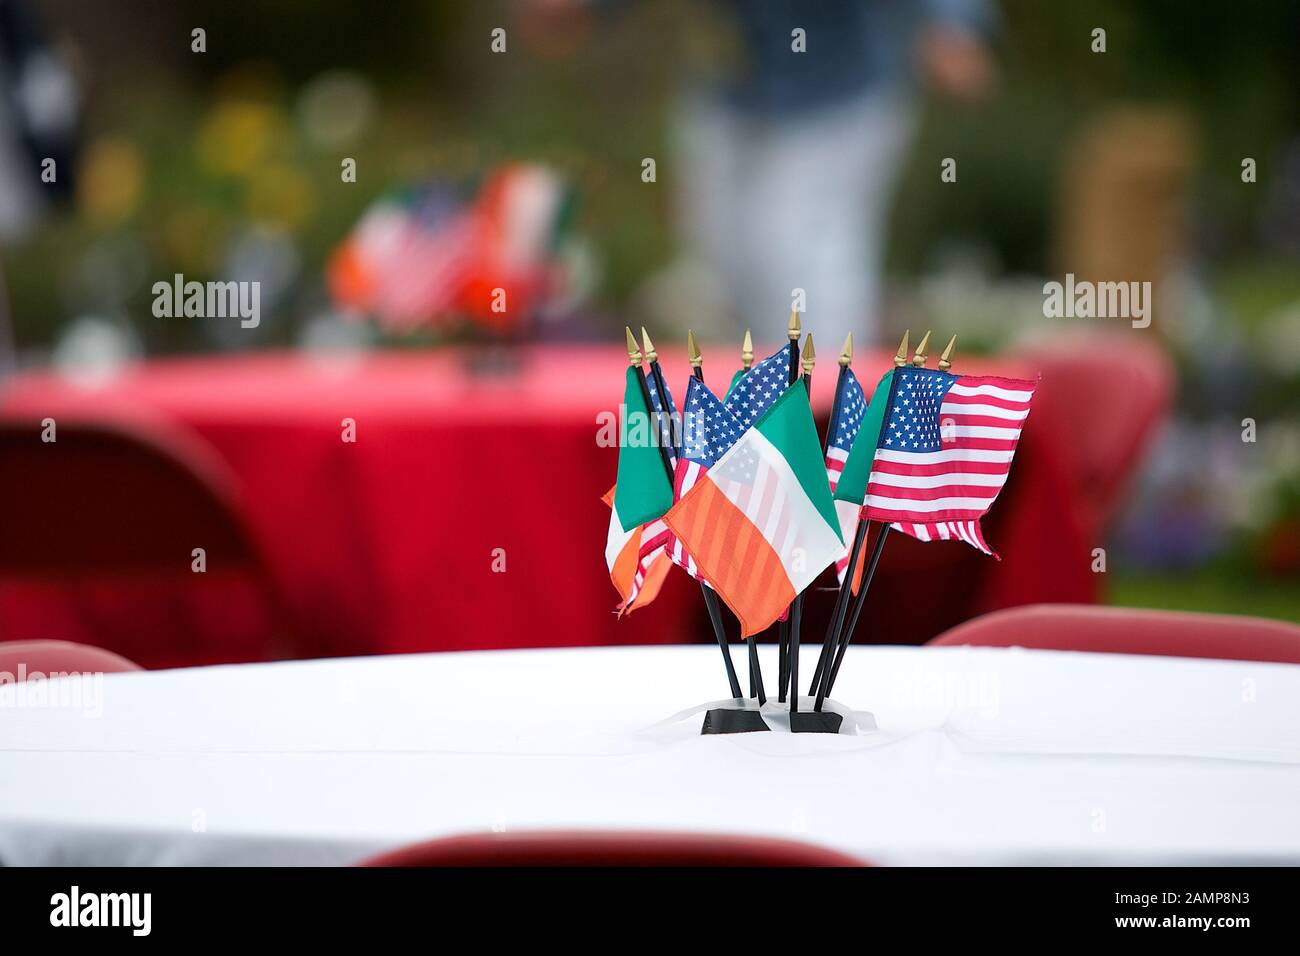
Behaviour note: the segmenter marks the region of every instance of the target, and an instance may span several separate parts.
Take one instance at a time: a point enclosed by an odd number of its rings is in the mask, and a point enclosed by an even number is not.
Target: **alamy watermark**
[[[83,892],[78,885],[72,885],[67,892],[56,893],[50,897],[50,925],[57,928],[100,927],[116,927],[129,929],[135,937],[150,936],[152,894],[148,892]]]
[[[1043,315],[1049,318],[1114,318],[1130,319],[1133,328],[1147,328],[1151,323],[1152,294],[1150,281],[1124,281],[1096,282],[1076,279],[1073,273],[1067,273],[1064,282],[1050,281],[1043,285],[1044,302]]]
[[[630,411],[621,403],[617,410],[603,410],[596,415],[597,434],[596,441],[598,447],[656,447],[681,448],[686,435],[700,434],[705,421],[703,413],[698,411],[676,412],[648,412],[636,410]]]
[[[60,709],[69,708],[82,710],[85,717],[97,719],[103,715],[103,672],[54,672],[28,671],[25,663],[19,663],[16,673],[0,669],[0,709]],[[14,685],[8,690],[5,685]]]
[[[211,281],[204,283],[196,281],[185,281],[183,274],[176,273],[171,283],[161,280],[153,284],[153,315],[158,318],[229,318],[238,317],[242,328],[256,328],[260,322],[260,281]]]

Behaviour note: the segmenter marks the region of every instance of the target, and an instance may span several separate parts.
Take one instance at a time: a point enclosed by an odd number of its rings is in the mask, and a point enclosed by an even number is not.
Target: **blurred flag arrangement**
[[[552,300],[569,291],[572,284],[557,254],[571,222],[575,192],[562,177],[542,165],[515,163],[492,170],[469,202],[447,184],[436,183],[385,196],[368,209],[352,232],[334,252],[327,267],[329,286],[336,305],[377,319],[387,333],[402,334],[421,328],[448,328],[459,318],[498,334],[514,331]]]
[[[851,369],[845,368],[834,404],[832,417],[829,423],[826,457],[827,479],[834,498],[841,536],[846,544],[836,562],[836,571],[839,582],[843,582],[849,561],[848,545],[852,541],[859,518],[860,506],[835,495],[844,466],[857,439],[867,407],[863,391]]]

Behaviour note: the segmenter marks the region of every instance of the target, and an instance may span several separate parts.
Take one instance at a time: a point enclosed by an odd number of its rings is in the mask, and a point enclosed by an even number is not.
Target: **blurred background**
[[[1105,538],[1104,600],[1125,604],[1261,614],[1300,621],[1300,74],[1300,5],[1282,0],[1219,7],[1176,0],[880,4],[665,2],[262,0],[254,5],[200,2],[3,0],[0,269],[18,379],[52,369],[107,377],[143,361],[323,348],[383,353],[486,341],[619,341],[623,324],[648,326],[678,344],[686,325],[728,342],[750,324],[768,340],[780,333],[795,285],[778,267],[804,253],[836,275],[809,290],[808,321],[828,362],[846,329],[865,347],[892,347],[904,328],[958,332],[963,355],[1000,355],[1103,330],[1122,348],[1156,349],[1173,373],[1172,407],[1143,445]],[[472,233],[473,262],[524,262],[505,284],[529,302],[525,318],[499,323],[472,288],[422,288],[404,310],[385,291],[383,228],[424,230],[432,246],[401,269],[445,274],[468,209],[504,227]],[[1044,318],[1044,283],[1065,275],[1151,280],[1154,322],[1141,330],[1122,320]],[[262,318],[252,330],[226,319],[156,318],[155,281],[259,280]],[[776,75],[764,64],[793,43],[788,6],[808,23],[807,67]],[[44,157],[56,159],[57,179],[41,182]],[[819,179],[823,194],[783,186]],[[955,158],[955,182],[940,176],[944,158]],[[344,159],[355,159],[355,182],[340,174]]]

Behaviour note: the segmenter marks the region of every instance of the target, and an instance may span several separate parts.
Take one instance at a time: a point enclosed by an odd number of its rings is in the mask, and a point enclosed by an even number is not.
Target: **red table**
[[[106,646],[148,665],[278,656],[317,656],[466,648],[677,642],[710,639],[697,587],[675,572],[655,605],[619,621],[602,557],[608,511],[598,498],[613,482],[617,451],[597,446],[597,416],[620,403],[626,354],[616,347],[525,348],[512,371],[471,371],[470,357],[459,351],[382,353],[333,359],[281,353],[155,361],[133,368],[103,388],[86,392],[49,373],[27,373],[9,381],[0,397],[0,414],[36,424],[45,417],[152,423],[207,443],[234,476],[242,509],[297,626],[291,637],[230,633],[257,629],[257,622],[196,592],[186,628],[212,628],[210,640],[191,638],[181,653],[147,614],[147,594],[126,602],[102,586],[52,596],[11,584],[0,588],[0,625],[5,639],[64,638]],[[987,538],[1005,557],[1000,564],[956,543],[923,545],[900,536],[886,551],[871,604],[874,640],[917,643],[982,610],[1039,600],[1091,601],[1097,590],[1089,565],[1096,530],[1072,505],[1079,483],[1071,472],[1066,408],[1078,419],[1077,404],[1045,377],[1008,485],[987,521]],[[818,639],[831,603],[826,594],[809,601],[806,639]],[[711,381],[724,384],[735,370],[720,346],[705,351]],[[814,376],[816,404],[827,410],[836,372],[826,361]],[[108,602],[115,614],[70,615],[68,602]],[[864,381],[888,366],[883,352],[855,361]],[[684,361],[664,361],[670,385],[680,392],[687,372]],[[1006,375],[1033,373],[1022,361],[999,361],[995,370]],[[344,419],[355,421],[356,442],[343,441]],[[994,371],[988,361],[958,364],[971,372]],[[494,549],[504,549],[505,573],[493,571]]]

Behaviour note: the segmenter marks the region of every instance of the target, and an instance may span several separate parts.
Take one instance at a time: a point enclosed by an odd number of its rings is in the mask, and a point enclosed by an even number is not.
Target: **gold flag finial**
[[[908,360],[907,356],[909,345],[909,331],[905,331],[899,347],[894,359],[894,365],[900,367],[906,365]]]
[[[754,352],[751,331],[747,328],[744,338],[742,348],[742,366],[744,370],[750,369],[754,360]]]
[[[792,308],[787,334],[792,343],[797,341],[801,334],[801,325],[798,308]]]
[[[931,332],[927,331],[917,348],[912,360],[912,364],[916,367],[924,367],[926,362],[927,355],[926,354]]]
[[[842,367],[847,367],[851,364],[852,358],[852,335],[850,332],[846,338],[841,352],[839,358],[839,365]]]
[[[642,330],[642,338],[643,340],[645,359],[651,363],[657,362],[658,358],[657,353],[645,327],[643,325]]]
[[[636,366],[640,364],[641,360],[641,352],[635,336],[630,327],[625,327],[627,348],[630,364]]]
[[[689,362],[692,368],[699,368],[702,363],[702,354],[692,330],[688,330],[688,354]]]
[[[951,368],[951,356],[954,349],[957,336],[954,334],[945,348],[938,363],[938,369],[945,371]]]
[[[807,334],[801,354],[801,366],[805,375],[810,375],[814,369],[816,357],[811,333]]]

